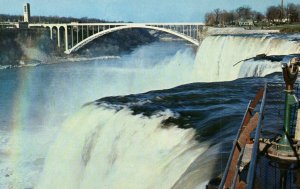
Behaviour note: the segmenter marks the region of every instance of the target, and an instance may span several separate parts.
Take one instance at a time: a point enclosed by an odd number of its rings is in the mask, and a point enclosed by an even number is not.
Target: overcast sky
[[[266,8],[271,5],[278,5],[281,0],[0,0],[0,14],[22,14],[22,7],[25,2],[31,3],[31,14],[36,16],[40,15],[49,16],[62,16],[83,17],[87,17],[103,19],[111,21],[122,21],[145,22],[201,22],[204,20],[204,16],[206,12],[213,10],[217,8],[228,10],[232,10],[245,5],[251,7],[251,8],[261,12],[265,12]],[[300,3],[300,0],[284,0],[285,3]]]

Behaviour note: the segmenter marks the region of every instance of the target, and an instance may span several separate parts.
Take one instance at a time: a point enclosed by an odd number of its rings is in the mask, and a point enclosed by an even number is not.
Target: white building
[[[30,4],[28,3],[27,2],[24,6],[24,22],[30,22]]]
[[[253,20],[249,19],[246,20],[242,19],[238,21],[238,25],[241,26],[253,26],[254,25]]]

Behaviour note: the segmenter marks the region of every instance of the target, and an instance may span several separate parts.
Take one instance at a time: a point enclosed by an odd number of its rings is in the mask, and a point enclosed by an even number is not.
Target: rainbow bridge
[[[168,33],[183,39],[199,47],[200,41],[200,32],[204,25],[203,23],[81,23],[73,22],[75,23],[63,24],[49,24],[45,23],[29,24],[29,28],[40,27],[49,28],[50,32],[50,37],[52,41],[56,37],[58,47],[64,46],[65,52],[67,54],[77,51],[85,45],[97,38],[113,32],[125,29],[130,29],[134,28],[155,30]]]

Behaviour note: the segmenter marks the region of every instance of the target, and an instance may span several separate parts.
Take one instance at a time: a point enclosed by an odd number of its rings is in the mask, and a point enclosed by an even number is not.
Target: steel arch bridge
[[[155,30],[160,31],[171,34],[178,37],[183,39],[199,47],[200,42],[199,38],[200,32],[205,24],[201,23],[81,23],[59,24],[45,24],[41,23],[39,24],[29,24],[29,28],[36,27],[44,27],[49,28],[50,32],[50,38],[53,40],[56,36],[58,47],[64,46],[65,52],[67,54],[77,51],[85,45],[97,38],[113,32],[128,29],[134,28]]]

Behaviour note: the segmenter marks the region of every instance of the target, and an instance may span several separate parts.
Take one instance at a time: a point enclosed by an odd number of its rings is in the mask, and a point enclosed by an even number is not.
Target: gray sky
[[[31,5],[31,15],[58,16],[87,17],[103,19],[113,21],[153,22],[202,22],[204,19],[204,14],[209,11],[213,10],[217,8],[228,10],[232,10],[244,5],[250,6],[251,8],[265,13],[266,7],[273,5],[278,5],[281,0],[147,0],[149,1],[143,0],[0,0],[0,14],[22,14],[22,7],[25,2],[29,2]],[[300,3],[300,0],[284,0],[285,3]]]

